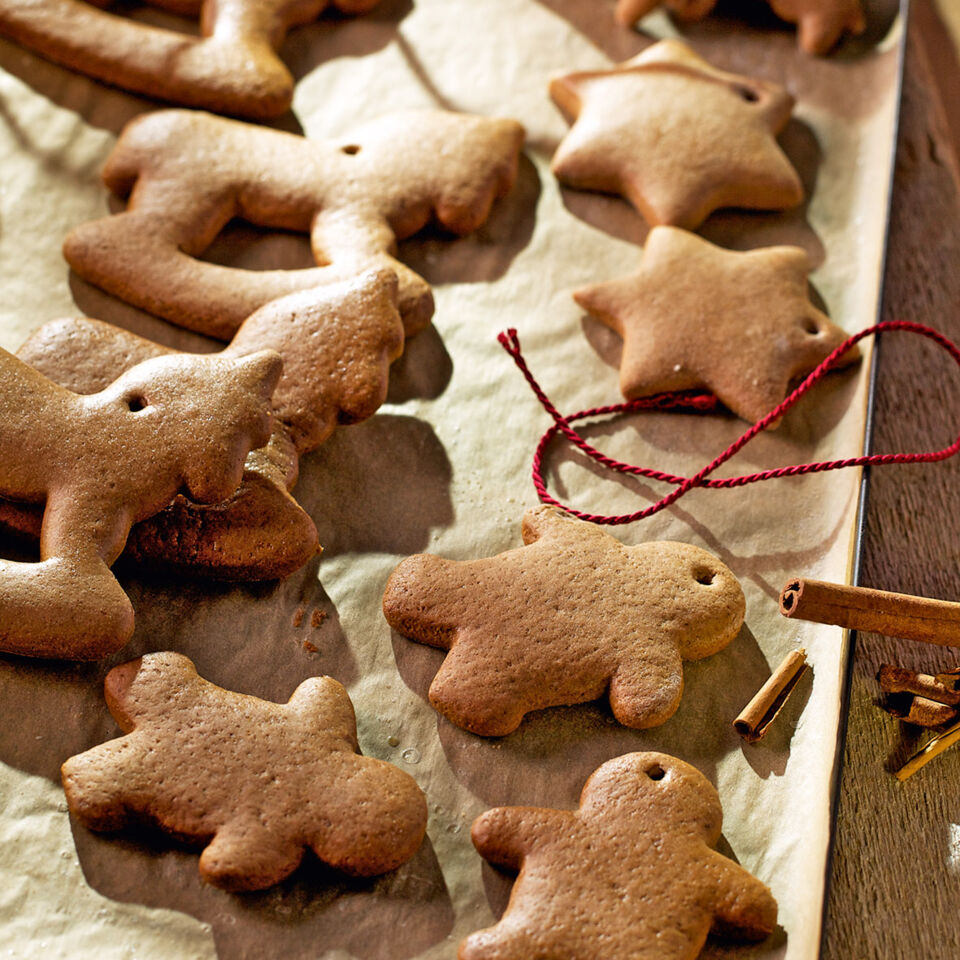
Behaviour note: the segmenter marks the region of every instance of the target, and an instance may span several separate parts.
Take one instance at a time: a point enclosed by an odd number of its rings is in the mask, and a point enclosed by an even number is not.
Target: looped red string
[[[942,461],[960,452],[960,433],[950,446],[931,452],[863,455],[844,459],[793,465],[730,478],[709,479],[709,475],[731,458],[758,434],[780,418],[826,374],[855,343],[879,332],[903,331],[923,335],[948,352],[960,367],[960,348],[939,332],[924,325],[907,321],[886,321],[869,327],[848,338],[825,359],[778,405],[693,476],[685,477],[622,462],[603,454],[583,438],[570,424],[576,421],[604,415],[634,412],[643,409],[669,409],[684,408],[705,412],[715,410],[719,401],[710,393],[663,393],[636,400],[584,410],[567,417],[560,413],[532,375],[522,354],[517,331],[512,328],[498,335],[498,341],[513,359],[541,404],[555,422],[541,437],[533,458],[532,478],[540,500],[581,519],[602,525],[620,525],[647,518],[665,508],[696,487],[729,488],[765,480],[857,466]],[[546,447],[558,433],[596,462],[613,471],[674,484],[675,489],[652,505],[630,514],[609,516],[582,512],[562,503],[549,494],[543,476],[543,458]]]

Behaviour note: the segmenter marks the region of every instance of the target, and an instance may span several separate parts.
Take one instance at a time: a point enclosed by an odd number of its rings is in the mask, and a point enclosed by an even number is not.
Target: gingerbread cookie
[[[524,807],[498,807],[483,813],[472,825],[472,839],[479,853],[494,865],[519,872],[506,912],[495,926],[471,935],[459,947],[458,960],[526,960],[536,957],[618,960],[694,960],[710,933],[745,940],[763,940],[776,929],[777,905],[768,887],[730,859],[712,849],[721,836],[722,814],[717,791],[696,768],[664,753],[645,752],[625,755],[602,764],[586,781],[577,811]]]
[[[230,500],[213,505],[198,504],[181,495],[167,508],[132,528],[125,553],[127,559],[224,579],[269,579],[288,575],[315,556],[319,549],[315,524],[290,495],[298,476],[299,456],[317,448],[339,423],[356,423],[373,414],[386,397],[389,365],[403,350],[403,329],[396,306],[397,280],[386,269],[364,273],[356,279],[293,294],[267,304],[246,320],[221,356],[242,356],[264,348],[276,350],[283,359],[283,371],[273,395],[274,430],[267,445],[248,454],[240,488]],[[96,391],[133,364],[152,356],[174,354],[171,350],[116,327],[94,320],[68,319],[47,324],[22,346],[18,355],[56,383],[82,394]],[[0,524],[24,534],[39,536],[41,510],[0,500]]]
[[[392,870],[411,858],[422,842],[427,820],[426,799],[412,777],[387,762],[358,755],[355,714],[345,688],[331,677],[313,677],[300,684],[285,705],[226,690],[199,677],[192,662],[184,655],[162,651],[112,669],[106,677],[105,694],[110,711],[126,735],[70,758],[62,767],[62,780],[71,812],[84,825],[95,831],[113,831],[136,819],[146,819],[175,836],[204,844],[198,867],[204,880],[228,890],[259,890],[277,883],[295,870],[308,847],[331,867],[353,876],[373,876]]]
[[[248,451],[266,442],[270,431],[269,400],[282,366],[276,353],[263,351],[246,358],[183,355],[156,357],[138,364],[100,392],[83,397],[59,386],[8,352],[0,350],[0,496],[44,505],[38,564],[0,560],[0,650],[32,656],[95,660],[122,647],[133,631],[133,609],[109,568],[122,551],[131,525],[157,513],[183,488],[198,502],[215,503],[230,497],[241,480],[242,466]]]
[[[724,250],[689,232],[670,227],[655,227],[648,236],[639,269],[633,274],[574,292],[575,302],[624,338],[619,382],[624,396],[630,400],[660,392],[707,388],[732,411],[751,422],[759,420],[785,398],[792,380],[810,372],[847,337],[808,298],[809,259],[802,248],[783,246],[740,252]],[[856,347],[846,357],[850,363],[860,355]]]
[[[619,194],[629,200],[651,225],[668,224],[694,229],[717,208],[736,207],[775,211],[798,205],[804,197],[801,181],[775,139],[789,120],[794,99],[779,85],[717,70],[679,41],[663,40],[632,59],[607,70],[574,73],[552,80],[549,94],[573,126],[554,154],[552,169],[561,182],[576,188]]]
[[[866,29],[866,21],[860,0],[767,0],[774,13],[782,19],[799,25],[798,41],[801,48],[811,54],[826,54],[834,47],[844,33],[859,34]],[[617,0],[616,18],[625,25],[631,25],[659,6],[664,5],[679,19],[686,21],[699,20],[709,14],[716,5],[716,0]]]
[[[434,217],[443,228],[456,234],[470,233],[485,222],[494,200],[508,191],[515,178],[524,132],[516,121],[425,110],[387,115],[335,141],[315,140],[195,112],[170,110],[149,114],[128,123],[102,171],[105,183],[115,193],[131,196],[127,211],[75,228],[67,237],[63,251],[72,268],[85,279],[124,300],[181,325],[221,339],[230,339],[244,319],[265,303],[292,292],[351,277],[371,267],[388,267],[400,278],[399,309],[408,335],[428,324],[433,312],[433,294],[425,280],[392,256],[396,240],[413,235]],[[196,260],[233,216],[267,228],[309,232],[318,268],[254,271],[221,266]]]
[[[725,647],[740,630],[746,605],[741,587],[727,567],[703,549],[680,543],[656,542],[627,547],[597,526],[571,518],[549,506],[529,509],[523,518],[523,547],[489,558],[459,563],[423,553],[404,560],[390,575],[382,603],[387,622],[402,635],[449,651],[429,690],[430,703],[455,724],[483,736],[504,736],[517,728],[526,712],[545,707],[595,700],[607,693],[616,719],[628,726],[642,729],[664,723],[678,708],[683,686],[682,660],[706,657]]]
[[[363,14],[375,8],[381,0],[150,0],[153,5],[179,14],[199,16],[202,36],[194,37],[142,23],[97,8],[109,5],[106,0],[0,0],[0,34],[66,67],[130,91],[186,105],[257,118],[274,117],[290,108],[295,80],[276,53],[289,28],[315,20],[329,7],[345,14]]]

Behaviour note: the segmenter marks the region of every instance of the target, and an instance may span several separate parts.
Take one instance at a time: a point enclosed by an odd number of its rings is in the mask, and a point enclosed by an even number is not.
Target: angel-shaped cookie
[[[424,837],[427,815],[426,800],[413,778],[390,763],[358,755],[355,714],[345,688],[331,677],[310,678],[299,685],[287,703],[279,704],[226,690],[201,678],[187,656],[162,651],[116,667],[108,673],[104,689],[109,709],[126,735],[70,758],[62,766],[62,779],[70,810],[81,823],[96,831],[117,830],[131,820],[144,818],[176,836],[204,844],[199,863],[200,874],[212,884],[230,890],[259,890],[277,883],[296,869],[308,847],[325,863],[351,876],[372,876],[394,869],[414,855]]]
[[[39,563],[0,560],[0,650],[33,656],[96,659],[122,647],[133,631],[133,608],[109,568],[122,551],[131,526],[163,509],[184,488],[199,503],[216,503],[227,499],[239,485],[247,451],[265,443],[270,434],[270,396],[280,374],[281,360],[274,351],[261,351],[246,357],[176,355],[156,357],[137,364],[100,392],[82,396],[60,386],[9,353],[0,349],[0,496],[43,505]]]
[[[483,813],[472,825],[472,839],[479,853],[493,864],[519,873],[506,911],[497,925],[470,935],[460,946],[457,960],[529,960],[535,956],[571,960],[694,960],[710,933],[747,940],[762,940],[775,929],[778,908],[769,888],[736,863],[712,849],[721,835],[722,813],[716,790],[696,768],[662,753],[645,752],[625,755],[602,764],[586,781],[577,811],[502,806]]]
[[[548,506],[526,512],[522,532],[526,546],[486,559],[459,562],[421,553],[404,561],[391,573],[382,602],[389,625],[405,636],[449,651],[429,690],[431,704],[454,723],[481,736],[503,736],[516,729],[527,712],[544,707],[590,701],[607,694],[615,717],[626,726],[645,728],[664,723],[678,708],[683,688],[682,661],[708,656],[727,646],[742,626],[746,601],[738,581],[724,564],[702,549],[676,542],[656,542],[627,547],[595,525],[574,519]]]
[[[266,348],[276,350],[283,359],[283,371],[273,395],[273,431],[267,444],[247,455],[241,487],[229,501],[208,506],[179,495],[169,507],[133,527],[125,552],[126,558],[221,579],[253,580],[285,577],[316,556],[319,546],[315,524],[290,493],[298,479],[299,457],[322,444],[338,424],[358,422],[373,414],[386,397],[390,363],[400,355],[405,337],[397,308],[397,279],[386,268],[364,272],[354,279],[292,294],[267,304],[246,319],[221,357],[235,357]],[[57,383],[81,394],[95,392],[138,361],[177,353],[112,325],[89,319],[63,319],[43,325],[20,349],[17,355]],[[39,536],[40,510],[0,499],[0,524],[21,534]]]
[[[283,113],[291,104],[295,80],[276,52],[290,27],[312,22],[330,7],[344,14],[364,14],[378,5],[381,0],[148,0],[156,7],[199,17],[202,36],[191,36],[133,20],[107,11],[108,0],[0,0],[0,34],[60,64],[131,91],[190,106],[263,119]]]
[[[794,100],[781,86],[717,70],[678,40],[663,40],[632,59],[608,69],[574,73],[553,79],[549,93],[572,127],[553,157],[553,171],[561,182],[575,188],[619,194],[629,200],[651,225],[669,224],[693,230],[714,210],[730,206],[775,211],[797,206],[804,199],[801,180],[775,139],[790,118]]]

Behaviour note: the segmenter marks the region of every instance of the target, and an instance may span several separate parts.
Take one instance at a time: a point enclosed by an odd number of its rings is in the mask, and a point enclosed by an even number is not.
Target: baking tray
[[[536,501],[528,477],[531,451],[548,422],[494,337],[506,325],[518,327],[529,362],[561,410],[617,401],[616,338],[581,315],[569,291],[632,270],[647,228],[621,200],[560,189],[548,171],[549,156],[567,128],[545,94],[549,75],[625,59],[676,27],[659,14],[644,22],[645,35],[618,28],[594,0],[479,0],[386,2],[366,19],[325,21],[293,32],[282,51],[300,80],[292,113],[276,125],[329,136],[389,110],[430,105],[519,118],[530,135],[517,186],[481,231],[460,241],[430,235],[401,245],[401,257],[435,284],[436,324],[413,339],[394,368],[388,404],[369,422],[341,430],[304,464],[297,496],[318,522],[325,556],[282,583],[231,587],[121,573],[137,609],[137,632],[123,654],[97,665],[47,664],[7,657],[0,661],[4,728],[0,744],[0,928],[10,957],[314,958],[450,958],[463,935],[492,922],[507,901],[510,879],[482,864],[468,841],[469,823],[481,811],[500,802],[573,806],[586,775],[606,758],[634,749],[662,749],[698,765],[719,788],[726,812],[722,849],[772,885],[781,905],[781,929],[759,949],[708,944],[707,956],[815,957],[818,948],[847,655],[841,630],[780,620],[774,596],[793,573],[843,581],[856,555],[859,476],[851,471],[716,493],[698,491],[644,523],[616,531],[626,541],[677,538],[712,549],[742,578],[748,601],[746,627],[727,651],[686,667],[686,695],[677,716],[655,731],[625,731],[601,704],[542,711],[503,741],[482,741],[439,719],[424,697],[441,655],[390,633],[378,610],[385,578],[402,556],[425,549],[463,560],[517,546],[522,509]],[[153,649],[181,650],[209,679],[233,689],[283,701],[304,677],[327,672],[347,684],[356,705],[363,752],[396,762],[417,777],[431,804],[427,841],[411,863],[379,881],[345,882],[309,863],[281,886],[259,895],[232,896],[199,883],[195,853],[148,832],[103,838],[70,824],[57,778],[62,759],[118,733],[99,694],[103,675],[114,663]],[[799,98],[796,115],[782,139],[812,198],[789,214],[717,214],[700,232],[735,249],[792,241],[806,247],[817,267],[812,282],[834,319],[852,331],[874,322],[880,292],[903,38],[875,8],[874,32],[829,60],[798,55],[792,33],[739,18],[731,10],[681,34],[718,66],[784,82]],[[88,314],[185,350],[213,345],[113,300],[69,274],[58,249],[69,227],[107,213],[111,202],[97,179],[99,169],[123,123],[156,105],[68,73],[8,44],[0,44],[0,136],[5,176],[0,205],[0,258],[7,294],[0,308],[0,344],[14,350],[33,328],[57,316]],[[830,378],[794,410],[777,432],[760,438],[731,465],[731,473],[853,453],[864,443],[870,350],[859,368]],[[690,473],[725,447],[743,428],[734,418],[645,413],[587,429],[588,436],[618,458]],[[814,669],[768,737],[757,746],[742,746],[728,722],[789,648],[805,645]],[[651,484],[605,478],[559,446],[550,453],[551,488],[583,507],[618,513],[660,497]],[[305,240],[237,227],[207,256],[247,266],[310,263]]]

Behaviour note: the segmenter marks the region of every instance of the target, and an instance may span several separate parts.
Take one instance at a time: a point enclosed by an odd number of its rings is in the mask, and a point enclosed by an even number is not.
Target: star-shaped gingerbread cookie
[[[664,753],[632,753],[604,763],[586,782],[577,811],[522,807],[493,808],[474,821],[471,838],[481,855],[498,866],[519,871],[506,912],[497,925],[470,935],[460,946],[458,960],[528,960],[535,957],[571,960],[691,960],[698,955],[709,932],[751,941],[764,939],[776,928],[777,904],[768,888],[739,865],[712,849],[721,835],[722,813],[716,790],[697,769]]]
[[[305,680],[284,705],[225,690],[199,677],[192,662],[184,655],[162,651],[112,669],[104,682],[107,705],[126,735],[68,759],[61,771],[70,812],[91,830],[115,830],[136,819],[146,819],[178,837],[204,844],[199,864],[201,875],[210,883],[229,890],[259,890],[278,882],[296,869],[308,847],[326,864],[353,876],[373,876],[395,868],[413,856],[424,837],[427,815],[425,798],[413,778],[387,762],[358,755],[354,709],[344,687],[328,676]]]
[[[755,423],[785,398],[791,381],[811,371],[846,338],[846,334],[810,302],[808,292],[809,259],[802,248],[782,246],[739,252],[724,250],[689,232],[669,227],[655,227],[649,234],[637,272],[577,291],[573,296],[579,305],[624,338],[619,380],[623,395],[630,400],[660,392],[707,388],[741,418]],[[844,358],[851,363],[859,354],[855,347]]]
[[[679,41],[663,40],[632,59],[610,69],[574,73],[552,80],[549,94],[573,126],[556,151],[552,169],[560,181],[575,188],[619,194],[629,200],[651,225],[668,224],[694,229],[715,210],[726,206],[775,211],[799,205],[803,198],[802,182],[775,139],[789,119],[794,99],[779,85],[717,70]]]
[[[844,33],[859,34],[866,29],[866,21],[860,0],[767,0],[777,16],[788,22],[799,24],[798,41],[801,48],[811,54],[825,54],[833,48]],[[710,13],[716,5],[716,0],[617,0],[616,18],[625,25],[631,25],[659,6],[664,5],[680,20],[689,21],[701,19]]]
[[[682,659],[700,659],[721,650],[737,635],[744,617],[744,594],[730,569],[703,549],[681,543],[656,541],[628,547],[595,525],[571,518],[549,506],[529,509],[523,519],[523,547],[488,558],[459,562],[424,554],[409,557],[393,571],[384,593],[383,610],[390,625],[405,636],[449,651],[429,690],[432,705],[458,726],[484,736],[504,736],[517,728],[526,713],[543,707],[587,702],[608,694],[614,715],[622,724],[640,729],[664,723],[677,710],[683,689]]]

